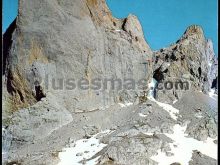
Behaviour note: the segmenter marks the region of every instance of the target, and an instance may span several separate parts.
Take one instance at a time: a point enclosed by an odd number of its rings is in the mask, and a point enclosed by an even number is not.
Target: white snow
[[[154,92],[157,82],[153,77],[151,81],[148,85],[149,90],[148,97],[150,97],[154,98]]]
[[[142,117],[147,117],[147,115],[142,114],[144,113],[139,113],[139,116]]]
[[[171,134],[164,134],[167,136],[173,140],[174,140],[174,143],[170,143],[174,145],[170,145],[171,149],[171,152],[175,155],[168,157],[163,151],[162,153],[160,149],[158,152],[158,155],[153,156],[150,158],[159,163],[159,165],[167,165],[172,163],[177,162],[184,165],[187,165],[189,161],[190,161],[192,156],[193,150],[197,150],[206,155],[215,159],[217,159],[217,145],[212,141],[216,139],[213,139],[209,138],[205,141],[199,141],[195,139],[187,137],[186,138],[187,134],[184,133],[186,129],[187,126],[183,126],[182,128],[179,124],[176,124],[173,129],[175,133]],[[178,147],[173,147],[176,145]]]
[[[155,102],[170,114],[171,117],[175,120],[177,120],[178,116],[177,118],[177,115],[179,112],[180,111],[168,104],[162,103],[155,100],[153,94],[157,81],[153,78],[149,84],[148,83],[148,88],[150,88],[148,95],[148,97],[150,100]]]
[[[170,145],[171,149],[171,152],[175,155],[167,157],[165,153],[160,150],[158,150],[158,155],[152,156],[151,159],[152,159],[159,163],[159,165],[166,165],[171,164],[175,162],[178,162],[185,165],[190,161],[192,156],[193,150],[197,150],[206,155],[215,159],[217,159],[217,145],[213,142],[215,139],[208,138],[206,141],[199,141],[193,138],[187,137],[186,136],[185,131],[187,127],[187,125],[183,126],[178,125],[177,123],[173,128],[174,133],[173,134],[169,134],[165,133],[166,136],[170,138],[174,141],[173,145]],[[162,103],[155,100],[154,98],[150,97],[149,99],[155,102],[170,114],[171,117],[176,120],[177,119],[177,115],[179,112],[179,110],[168,104]],[[200,115],[196,116],[199,117],[203,117]]]
[[[59,153],[59,157],[60,161],[58,165],[82,165],[82,163],[79,163],[80,161],[91,158],[93,156],[104,148],[107,144],[100,143],[100,141],[95,137],[98,135],[104,136],[105,135],[111,133],[111,132],[112,131],[109,130],[99,133],[88,139],[82,139],[78,140],[70,145],[71,147],[64,148],[62,152]],[[96,158],[89,161],[87,161],[85,165],[93,165],[97,164],[96,160],[97,161],[99,157],[96,157]]]
[[[122,107],[127,107],[133,105],[133,103],[129,102],[128,102],[124,104],[122,103],[117,103]]]
[[[161,103],[161,102],[155,100],[154,98],[150,97],[148,98],[152,101],[153,101],[163,108],[166,112],[167,111],[174,120],[177,120],[178,116],[176,115],[179,114],[179,110],[175,108],[171,105],[165,103]]]
[[[199,141],[193,138],[187,137],[186,136],[185,131],[187,127],[187,125],[182,127],[178,124],[176,124],[173,129],[174,133],[173,134],[169,134],[165,133],[166,136],[170,138],[174,141],[173,145],[169,146],[171,147],[171,152],[175,155],[171,156],[166,156],[166,154],[160,150],[158,150],[158,155],[152,156],[151,158],[159,163],[159,165],[166,165],[171,164],[175,162],[179,162],[181,164],[186,165],[190,161],[192,156],[193,150],[197,150],[206,155],[215,159],[217,159],[217,146],[213,141],[216,139],[207,138],[207,140],[203,142],[204,141]],[[152,87],[154,88],[149,91],[148,97],[150,100],[155,102],[156,103],[169,113],[171,117],[175,120],[177,120],[177,114],[179,114],[179,110],[168,104],[159,102],[155,100],[152,94],[152,92],[155,88],[155,84],[152,79],[151,83],[149,83],[148,87]],[[215,95],[213,89],[210,93],[210,97],[216,96]],[[196,117],[200,118],[204,117],[202,115],[197,115]],[[176,100],[172,103],[174,104],[177,100]]]
[[[156,81],[153,77],[151,81],[148,85],[148,89],[149,87],[150,89],[155,87],[156,83]]]
[[[200,114],[195,114],[195,117],[198,118],[202,118],[204,117]]]
[[[148,97],[150,100],[155,102],[170,114],[171,117],[175,120],[177,120],[178,116],[177,118],[177,114],[179,114],[179,110],[178,110],[172,106],[168,104],[162,103],[155,100],[153,96],[153,92],[155,88],[157,81],[153,78],[149,84],[148,83],[148,88],[150,88],[148,95]]]
[[[215,90],[213,89],[211,89],[209,93],[209,95],[212,99],[217,100],[217,98],[215,98],[219,95],[215,94]]]
[[[145,135],[152,136],[154,135],[154,133],[148,132],[141,132],[145,134]]]
[[[117,103],[122,107],[126,107],[125,104],[121,103]]]
[[[176,98],[173,102],[174,105],[178,100]]]
[[[126,106],[129,106],[134,104],[130,102],[129,103],[125,103]]]

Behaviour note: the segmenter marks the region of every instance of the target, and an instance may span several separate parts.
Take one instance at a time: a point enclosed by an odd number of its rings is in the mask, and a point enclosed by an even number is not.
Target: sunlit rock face
[[[121,101],[135,101],[142,92],[136,90],[119,92],[119,90],[108,90],[104,91],[100,90],[80,90],[82,89],[68,90],[65,82],[71,79],[79,80],[84,78],[92,87],[92,81],[96,78],[102,79],[106,78],[111,79],[121,79],[130,78],[136,80],[144,78],[148,80],[152,73],[152,63],[148,63],[149,67],[145,71],[145,65],[141,64],[152,57],[152,52],[148,45],[144,39],[142,28],[136,16],[130,15],[124,19],[117,19],[112,16],[104,0],[82,0],[84,1],[74,0],[57,1],[51,0],[35,1],[19,0],[19,14],[15,23],[11,39],[12,43],[5,58],[5,85],[9,94],[9,99],[15,102],[15,109],[26,107],[32,105],[50,92],[59,99],[62,105],[71,111],[79,112],[90,111],[112,105]],[[52,84],[52,78],[56,80],[55,87],[61,90],[55,90]],[[59,85],[59,79],[64,79],[64,85]],[[47,80],[46,75],[49,75],[49,86],[45,85]]]
[[[175,87],[177,81],[189,82],[187,87],[197,90],[202,90],[205,94],[209,91],[217,75],[217,61],[214,55],[213,46],[211,40],[206,40],[201,27],[194,25],[189,27],[180,39],[174,44],[167,48],[152,52],[144,38],[141,25],[136,16],[130,14],[127,18],[119,19],[113,17],[104,0],[86,0],[80,1],[76,0],[54,1],[33,1],[19,0],[19,13],[17,18],[5,34],[4,39],[8,46],[4,48],[4,100],[9,103],[13,102],[14,106],[4,107],[10,111],[14,111],[21,108],[25,108],[36,103],[44,97],[49,97],[47,93],[52,93],[64,107],[73,112],[86,112],[105,108],[120,102],[136,102],[146,92],[146,88],[136,89],[130,91],[121,89],[112,90],[108,86],[106,90],[102,90],[103,86],[95,90],[87,89],[93,85],[94,79],[109,79],[114,80],[118,79],[123,80],[129,78],[137,81],[144,78],[146,79],[146,86],[152,77],[159,83],[164,83],[168,81],[172,81]],[[180,90],[173,87],[171,90],[160,90],[156,89],[156,98],[170,102],[180,98],[184,90]],[[89,85],[83,90],[78,86],[78,82],[83,79]],[[67,83],[74,79],[74,84]]]
[[[186,134],[197,143],[204,143],[200,140],[211,140],[213,148],[216,149],[217,127],[217,109],[216,105],[217,77],[217,60],[214,54],[212,41],[205,38],[202,28],[194,25],[189,27],[180,39],[170,46],[153,52],[144,39],[142,28],[136,16],[130,14],[127,18],[119,19],[113,17],[104,0],[19,0],[19,15],[11,25],[4,35],[3,64],[3,123],[5,133],[10,132],[9,136],[5,136],[5,154],[11,164],[52,164],[65,163],[66,158],[74,159],[75,163],[95,162],[101,164],[130,164],[135,165],[165,163],[158,159],[151,159],[161,150],[163,156],[170,157],[169,161],[174,161],[172,154],[176,154],[174,158],[176,162],[179,155],[172,146],[180,139],[174,135],[180,135],[187,142]],[[130,90],[116,87],[114,91],[111,85],[103,87],[102,80],[113,80],[120,80],[123,84],[125,79],[135,80],[135,87]],[[192,149],[201,149],[193,146],[193,148],[187,148],[187,161],[193,153]],[[108,135],[98,136],[103,130],[111,130]],[[159,90],[161,84],[164,88],[167,82],[172,83],[172,88],[168,87]],[[206,163],[215,162],[215,154],[211,159],[207,157]],[[101,80],[101,85],[94,84],[94,80]],[[193,156],[196,160],[191,161],[196,162],[198,158],[197,151]],[[183,89],[180,89],[179,81],[183,82]],[[80,148],[81,144],[90,148]],[[175,128],[180,128],[181,132],[175,131]],[[210,97],[206,94],[211,90]],[[139,85],[138,80],[144,80]],[[179,85],[177,90],[174,85]]]
[[[202,28],[198,26],[194,25],[187,28],[187,29],[181,38],[174,44],[167,48],[161,49],[155,52],[153,56],[155,58],[154,69],[154,78],[158,81],[163,85],[168,81],[172,82],[174,88],[168,87],[168,89],[157,90],[157,98],[164,101],[171,102],[181,97],[183,92],[189,88],[181,88],[177,82],[182,82],[188,84],[190,90],[200,90],[207,94],[210,90],[212,85],[213,80],[217,77],[217,59],[214,53],[212,41],[205,38]]]

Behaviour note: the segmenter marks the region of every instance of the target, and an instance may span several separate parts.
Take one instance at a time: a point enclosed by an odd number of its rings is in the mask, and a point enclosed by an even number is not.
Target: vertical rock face
[[[116,130],[102,139],[108,146],[94,156],[101,156],[98,164],[158,164],[150,158],[159,150],[164,151],[167,156],[172,156],[171,149],[169,145],[171,139],[166,137],[165,133],[172,133],[174,124],[185,124],[185,121],[191,121],[187,129],[189,135],[198,139],[215,138],[217,134],[216,119],[217,109],[214,105],[215,100],[207,101],[209,97],[199,93],[195,94],[192,90],[200,90],[206,94],[211,88],[217,89],[217,60],[214,54],[212,41],[206,39],[201,28],[194,25],[189,27],[178,41],[170,46],[153,52],[145,41],[141,25],[136,16],[131,15],[123,19],[114,18],[108,8],[104,0],[19,0],[19,14],[4,35],[3,80],[3,124],[12,137],[6,138],[5,160],[24,164],[50,164],[58,158],[59,152],[70,139],[76,140],[83,137],[90,138],[94,132],[107,129]],[[148,86],[154,86],[153,77],[163,89],[156,88],[156,99],[165,102],[171,102],[182,97],[175,106],[180,110],[151,99],[147,100],[148,82],[153,82]],[[132,102],[145,102],[145,104],[140,104],[127,107]],[[121,102],[125,104],[120,104],[123,108],[117,106],[107,107]],[[76,154],[79,156],[89,152],[85,151]],[[191,100],[197,103],[198,109],[195,110],[195,105]],[[106,111],[95,111],[106,108]],[[7,131],[3,138],[8,136]],[[178,118],[177,122],[172,116]],[[191,91],[185,93],[186,89]],[[82,114],[77,112],[86,112]]]
[[[119,20],[112,16],[104,0],[85,0],[81,1],[75,0],[67,0],[63,1],[55,0],[47,0],[35,1],[19,0],[19,13],[11,40],[12,43],[10,49],[7,49],[8,55],[5,55],[5,85],[9,94],[8,98],[16,104],[17,109],[31,105],[38,101],[43,97],[47,97],[47,93],[51,93],[56,96],[60,103],[69,110],[77,112],[90,111],[98,108],[102,108],[121,101],[134,101],[141,93],[135,90],[128,92],[124,91],[120,93],[119,90],[112,91],[92,90],[82,90],[80,89],[68,90],[66,83],[74,78],[76,86],[78,80],[83,79],[91,85],[93,80],[96,78],[102,79],[106,78],[111,79],[119,79],[130,78],[137,80],[144,78],[148,80],[151,75],[152,68],[150,63],[146,74],[143,63],[147,58],[151,58],[152,52],[148,45],[145,41],[140,23],[135,16],[131,15],[124,19]],[[61,78],[63,82],[58,86]],[[54,90],[56,86],[61,90]],[[53,86],[52,82],[52,78],[55,82]]]
[[[162,49],[158,51],[154,52],[155,63],[154,66],[154,78],[158,81],[161,86],[156,92],[158,99],[168,102],[173,101],[180,98],[183,92],[191,88],[190,90],[200,90],[206,93],[211,89],[212,84],[213,80],[217,77],[217,60],[214,54],[213,45],[211,40],[206,40],[204,36],[203,31],[200,26],[193,25],[188,28],[180,39],[174,44],[167,48]],[[173,88],[169,86],[173,84]],[[180,85],[184,85],[182,89]],[[177,83],[181,81],[183,83]],[[168,88],[166,90],[166,84]],[[161,90],[161,87],[164,88]]]
[[[85,0],[81,1],[75,0],[55,1],[51,0],[33,1],[19,0],[19,14],[17,18],[5,34],[4,37],[5,46],[4,51],[4,86],[6,102],[13,102],[12,110],[18,109],[32,105],[44,97],[51,93],[59,100],[61,105],[72,111],[77,112],[89,111],[104,108],[119,102],[133,102],[143,95],[144,89],[138,90],[111,90],[108,82],[108,90],[102,90],[106,79],[110,80],[117,85],[117,79],[124,80],[128,78],[137,81],[144,78],[148,81],[152,76],[160,83],[164,84],[169,81],[178,86],[177,82],[188,83],[191,89],[202,90],[205,94],[209,91],[211,86],[216,86],[217,78],[217,60],[215,57],[211,40],[206,40],[204,36],[203,31],[199,26],[194,25],[189,27],[180,39],[174,44],[167,48],[152,52],[144,38],[142,28],[136,16],[130,15],[124,19],[117,19],[112,16],[104,0]],[[158,99],[173,101],[181,97],[183,90],[179,87],[169,90],[165,89],[156,91]],[[81,80],[94,89],[79,90],[79,83]],[[153,57],[154,61],[153,63],[146,61]],[[96,89],[102,85],[102,89]],[[97,83],[97,79],[102,81]]]

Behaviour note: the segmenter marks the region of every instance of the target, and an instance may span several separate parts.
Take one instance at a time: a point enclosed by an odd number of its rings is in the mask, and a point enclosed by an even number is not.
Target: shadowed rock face
[[[52,92],[68,110],[77,112],[90,111],[99,108],[103,108],[121,101],[134,101],[141,95],[139,91],[121,92],[117,91],[108,91],[70,90],[65,90],[66,86],[60,87],[64,90],[54,90],[50,81],[47,89],[46,86],[47,77],[55,79],[58,87],[59,78],[65,81],[69,79],[76,79],[74,80],[86,79],[90,84],[93,79],[97,78],[101,79],[108,78],[119,79],[130,78],[137,80],[144,78],[148,80],[152,73],[152,64],[149,64],[148,71],[145,70],[145,66],[141,63],[152,56],[152,52],[148,45],[145,41],[140,23],[135,16],[131,15],[124,19],[119,20],[112,16],[104,0],[82,0],[84,1],[72,0],[59,1],[49,0],[35,1],[19,0],[19,14],[16,23],[16,27],[12,35],[12,42],[7,59],[11,59],[5,64],[6,80],[10,84],[15,84],[13,87],[13,92],[8,91],[10,94],[10,99],[15,100],[18,107],[26,107],[33,104],[27,95],[31,95],[34,100],[40,100],[37,89],[41,88],[41,96],[47,96],[47,92]],[[26,84],[22,83],[16,86],[14,77],[18,75]]]

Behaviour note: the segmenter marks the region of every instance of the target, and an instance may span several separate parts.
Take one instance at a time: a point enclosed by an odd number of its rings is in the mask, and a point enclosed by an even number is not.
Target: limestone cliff
[[[19,12],[16,19],[4,34],[3,43],[3,124],[6,137],[12,137],[12,143],[4,140],[12,145],[8,149],[9,158],[4,158],[9,164],[15,162],[23,164],[56,164],[60,161],[58,156],[64,146],[70,142],[84,138],[88,139],[102,130],[112,130],[113,133],[101,139],[108,145],[90,159],[99,157],[99,164],[147,164],[151,165],[158,164],[150,158],[160,150],[172,157],[169,144],[171,140],[164,134],[171,133],[174,126],[188,124],[185,130],[190,136],[198,140],[217,137],[217,106],[214,99],[206,95],[213,88],[217,88],[217,59],[214,54],[212,42],[205,38],[202,28],[196,25],[190,26],[179,40],[168,47],[153,52],[144,38],[141,25],[136,16],[130,15],[122,20],[113,17],[104,0],[19,0]],[[154,89],[156,100],[148,99],[147,95],[152,77],[160,84],[168,82],[189,82],[190,89]],[[107,89],[99,88],[94,88],[94,80],[121,80],[122,82],[127,79],[134,80],[138,86],[129,90],[122,88],[111,89],[108,85]],[[88,84],[89,88],[79,88],[78,82],[82,80]],[[170,103],[177,100],[176,109],[170,105],[158,102],[159,101]],[[216,161],[207,158],[206,164]],[[143,83],[137,84],[138,80],[145,80]],[[86,150],[83,154],[89,153]],[[195,152],[196,161],[198,159]],[[193,98],[196,103],[192,102]]]
[[[64,90],[55,90],[51,84],[52,79],[56,80],[57,86],[60,78],[64,81],[71,79],[79,80],[83,78],[88,80],[90,84],[93,79],[98,78],[102,79],[106,78],[117,79],[131,78],[135,80],[145,78],[148,80],[152,72],[152,65],[150,63],[146,74],[145,66],[142,64],[147,58],[151,58],[152,52],[145,40],[143,34],[142,29],[137,17],[130,15],[124,19],[117,19],[112,16],[104,0],[67,0],[63,1],[55,0],[45,0],[37,1],[19,0],[19,13],[17,18],[13,25],[14,30],[12,34],[5,33],[8,35],[7,40],[11,40],[11,45],[5,52],[4,65],[5,85],[8,94],[7,98],[15,104],[13,111],[20,108],[32,105],[44,97],[48,97],[48,93],[52,93],[59,101],[62,105],[70,111],[78,112],[89,111],[106,107],[119,102],[133,102],[142,96],[141,91],[116,91],[72,90],[67,90],[65,84],[61,87]],[[45,84],[46,76],[49,77],[50,84]]]

